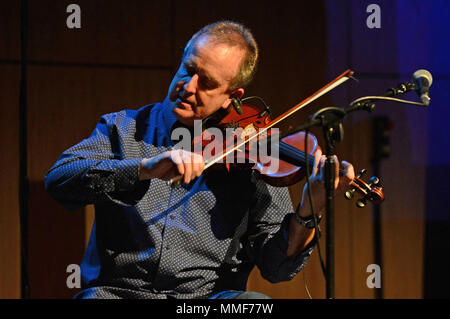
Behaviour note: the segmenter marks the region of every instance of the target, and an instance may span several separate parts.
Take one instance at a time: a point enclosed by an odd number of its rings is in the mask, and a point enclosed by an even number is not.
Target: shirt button
[[[165,250],[167,250],[171,249],[170,248],[169,244],[168,246],[167,244],[165,248],[167,249]]]
[[[170,215],[170,219],[174,220],[173,219],[176,217],[174,215]]]

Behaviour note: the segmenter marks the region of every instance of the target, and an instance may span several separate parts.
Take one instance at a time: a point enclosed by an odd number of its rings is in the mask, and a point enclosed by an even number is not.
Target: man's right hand
[[[188,183],[201,175],[204,169],[204,160],[202,156],[188,151],[180,150],[173,150],[171,151],[167,151],[151,158],[145,158],[141,160],[139,167],[139,180],[146,180],[156,178],[167,181],[182,174],[184,183]]]

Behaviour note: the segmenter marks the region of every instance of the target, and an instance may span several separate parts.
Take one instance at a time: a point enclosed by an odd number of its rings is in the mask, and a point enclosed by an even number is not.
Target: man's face
[[[208,36],[203,36],[194,44],[183,60],[171,83],[168,94],[171,110],[179,121],[188,126],[193,126],[194,120],[201,120],[214,113],[221,108],[228,108],[232,97],[241,97],[244,92],[242,88],[236,90],[232,92],[229,91],[229,85],[237,73],[242,60],[245,54],[244,50],[237,47],[231,47],[226,44],[215,44],[209,40]]]

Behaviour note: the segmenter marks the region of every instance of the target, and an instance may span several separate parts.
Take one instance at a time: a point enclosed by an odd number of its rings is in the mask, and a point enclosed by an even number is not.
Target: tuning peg
[[[364,198],[360,199],[358,199],[355,204],[357,204],[355,205],[359,208],[361,208],[365,207],[366,203],[366,199]]]
[[[356,176],[356,178],[361,178],[361,176],[365,174],[367,170],[363,168],[361,171],[360,169],[360,171]]]
[[[354,187],[353,189],[351,189],[345,192],[345,197],[347,200],[351,200],[353,197],[356,190]]]
[[[378,185],[380,181],[378,177],[374,176],[372,176],[369,181],[371,183],[368,185],[372,186],[376,186]]]

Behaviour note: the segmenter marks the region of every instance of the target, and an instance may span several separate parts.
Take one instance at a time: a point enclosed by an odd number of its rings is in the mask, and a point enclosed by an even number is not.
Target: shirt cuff
[[[282,223],[281,229],[282,229],[286,252],[289,244],[289,224],[292,217],[295,213],[291,213],[286,215]],[[313,238],[308,244],[298,255],[300,255],[307,251],[311,249],[316,245],[317,241],[317,237],[320,239],[321,235],[320,226],[318,226],[319,231],[318,236],[315,234]]]
[[[138,158],[134,159],[119,160],[114,167],[115,174],[114,175],[114,191],[107,194],[111,200],[120,204],[133,205],[140,201],[147,191],[150,184],[150,180],[140,181],[138,174],[139,164],[142,159]]]

